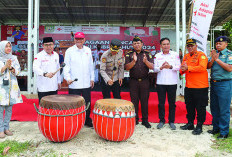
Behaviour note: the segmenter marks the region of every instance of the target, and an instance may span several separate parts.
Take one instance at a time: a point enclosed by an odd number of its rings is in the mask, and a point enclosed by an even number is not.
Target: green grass
[[[217,136],[220,134],[214,135],[214,136],[216,140],[215,140],[213,145],[212,147],[219,150],[225,151],[229,153],[232,153],[232,129],[229,130],[229,135],[227,139],[222,139],[224,140],[220,139],[217,139]]]
[[[14,140],[13,141],[7,140],[5,141],[0,143],[0,157],[3,157],[3,154],[2,154],[5,147],[9,146],[10,148],[6,156],[15,154],[20,153],[28,149],[29,149],[30,145],[31,147],[31,142],[28,141],[24,142],[18,142]]]
[[[195,157],[208,157],[203,154],[204,153],[199,153],[199,152],[195,154]]]
[[[32,154],[30,153],[34,152],[38,145],[38,143],[34,143],[31,141],[22,142],[18,142],[14,140],[10,141],[11,140],[7,140],[3,142],[0,142],[0,157],[20,156],[23,156],[29,154],[27,153]],[[73,154],[71,153],[65,154],[56,152],[52,149],[44,149],[43,151],[39,151],[35,154],[33,155],[36,157],[44,156],[45,157],[68,157]],[[8,147],[9,146],[10,148],[7,154],[5,155],[3,155],[4,148]],[[26,151],[28,152],[25,152]]]

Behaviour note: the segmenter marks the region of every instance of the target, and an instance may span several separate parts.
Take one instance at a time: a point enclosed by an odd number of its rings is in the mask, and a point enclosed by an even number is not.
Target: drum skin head
[[[134,108],[134,107],[133,103],[129,101],[121,99],[101,99],[97,101],[96,102],[94,108],[97,109],[103,110],[106,111],[110,111],[117,112],[115,111],[124,112],[128,112],[136,110]]]
[[[85,101],[83,97],[78,95],[50,95],[42,98],[39,105],[44,108],[51,109],[63,110],[74,109],[78,108],[84,105],[85,105]]]

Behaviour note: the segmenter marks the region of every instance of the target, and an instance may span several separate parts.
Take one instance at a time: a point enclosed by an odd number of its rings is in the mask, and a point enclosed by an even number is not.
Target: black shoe
[[[187,123],[186,125],[182,126],[180,126],[180,129],[185,130],[193,130],[194,128],[194,127],[193,123]]]
[[[217,130],[212,130],[214,129],[206,131],[210,134],[213,134],[214,135],[219,133],[221,131]]]
[[[196,127],[192,132],[193,135],[200,135],[202,132],[202,127]]]
[[[164,122],[160,122],[157,126],[157,129],[159,129],[163,128],[164,124]]]
[[[85,124],[85,126],[92,127],[93,127],[92,121],[89,117],[89,119],[86,119]]]
[[[176,125],[175,127],[174,123],[169,123],[169,125],[171,129],[172,130],[176,130]]]
[[[151,126],[148,121],[143,121],[142,124],[143,125],[147,128],[151,128]]]
[[[139,123],[138,119],[137,121],[136,119],[136,125],[140,124]]]
[[[228,134],[226,135],[221,135],[221,134],[216,138],[219,139],[224,139],[228,138]]]

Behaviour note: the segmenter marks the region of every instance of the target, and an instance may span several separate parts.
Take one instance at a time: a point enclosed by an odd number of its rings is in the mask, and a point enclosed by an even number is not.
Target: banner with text
[[[121,40],[122,42],[122,49],[125,50],[129,50],[131,47],[134,36],[137,35],[143,40],[144,46],[143,48],[150,51],[158,51],[160,50],[160,46],[159,42],[160,38],[160,28],[158,27],[111,27],[91,26],[45,26],[45,28],[43,36],[52,36],[54,40],[63,41],[68,41],[73,40],[75,32],[82,32],[86,35],[86,40],[85,45],[89,47],[93,50],[96,49],[96,44],[101,44],[102,49],[105,50],[109,48],[110,42],[112,39],[116,38]]]
[[[193,38],[197,40],[198,50],[202,51],[202,52],[206,53],[206,49],[208,33],[211,22],[213,15],[216,2],[216,0],[193,0],[193,10],[191,26],[190,34],[190,38]]]
[[[160,38],[160,27],[111,27],[89,26],[39,26],[39,37],[40,41],[39,45],[40,51],[42,48],[42,39],[45,37],[52,37],[55,42],[55,47],[59,47],[59,41],[73,41],[75,33],[80,31],[84,32],[86,39],[85,45],[95,51],[97,44],[101,44],[103,50],[108,50],[111,40],[115,38],[122,40],[122,49],[127,51],[127,50],[131,49],[132,41],[135,35],[138,35],[143,41],[144,45],[143,49],[150,51],[160,51],[160,46],[159,42]],[[8,40],[12,42],[14,52],[23,50],[27,51],[27,25],[19,26],[15,26],[1,25],[1,34],[2,40]]]

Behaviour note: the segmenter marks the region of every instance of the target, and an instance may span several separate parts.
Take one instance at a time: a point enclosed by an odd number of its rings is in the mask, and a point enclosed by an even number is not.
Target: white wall
[[[170,39],[170,45],[172,50],[175,51],[176,49],[176,33],[175,29],[167,30],[169,29],[162,29],[161,27],[161,38],[162,38],[166,37]]]

